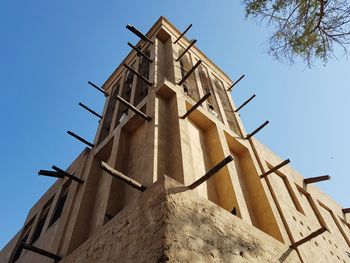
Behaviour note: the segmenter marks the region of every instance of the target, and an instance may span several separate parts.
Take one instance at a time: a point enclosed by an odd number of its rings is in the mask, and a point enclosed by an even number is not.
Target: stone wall
[[[237,217],[180,184],[169,178],[165,177],[153,185],[125,208],[77,249],[63,260],[62,263],[85,262],[202,262],[296,262],[300,261],[295,251],[259,230],[247,224]]]

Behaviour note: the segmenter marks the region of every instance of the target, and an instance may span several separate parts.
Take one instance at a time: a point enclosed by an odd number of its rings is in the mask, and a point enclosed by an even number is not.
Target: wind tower
[[[107,100],[102,115],[82,103],[78,104],[100,119],[95,138],[92,143],[69,130],[68,134],[88,145],[66,170],[53,165],[52,170],[40,170],[38,175],[58,177],[53,185],[31,209],[23,227],[0,253],[0,262],[152,262],[350,262],[348,253],[350,243],[349,210],[341,207],[312,184],[321,181],[330,180],[329,176],[310,177],[305,179],[289,165],[289,160],[282,160],[253,137],[267,125],[268,120],[247,134],[238,113],[256,96],[252,96],[238,107],[234,104],[230,92],[237,83],[243,79],[244,75],[234,82],[195,46],[196,40],[188,40],[185,35],[192,25],[181,32],[164,17],[160,18],[145,35],[130,24],[126,28],[141,39],[137,44],[128,43],[131,51],[101,87],[89,81]]]

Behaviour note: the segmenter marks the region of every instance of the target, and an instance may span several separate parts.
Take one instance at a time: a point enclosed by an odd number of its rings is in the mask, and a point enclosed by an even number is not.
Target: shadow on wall
[[[235,220],[235,216],[215,205],[208,205],[206,200],[193,199],[190,195],[189,189],[183,186],[179,186],[168,190],[167,201],[167,210],[166,223],[167,227],[166,240],[164,255],[157,262],[175,261],[173,262],[294,262],[289,257],[293,250],[289,248],[284,252],[282,247],[276,243],[276,248],[269,239],[265,242],[263,238],[258,238],[256,233],[252,234],[250,227],[245,229],[240,222]]]

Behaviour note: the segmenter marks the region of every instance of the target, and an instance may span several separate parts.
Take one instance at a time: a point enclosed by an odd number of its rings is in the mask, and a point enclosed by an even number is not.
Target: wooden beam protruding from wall
[[[142,56],[148,60],[148,61],[152,63],[153,61],[152,59],[143,52],[140,50],[141,49],[133,45],[129,42],[127,44],[134,50],[138,53],[137,54]]]
[[[144,192],[147,188],[147,187],[138,182],[131,178],[116,170],[103,161],[101,161],[99,165],[102,169],[115,178],[116,178],[124,182],[134,188],[142,192]]]
[[[95,145],[89,142],[76,134],[70,131],[67,131],[68,134],[80,141],[89,146],[93,148]]]
[[[125,27],[129,30],[143,40],[150,43],[150,44],[154,44],[154,42],[152,41],[146,36],[133,26],[129,24]]]
[[[241,81],[245,76],[246,75],[242,75],[239,79],[232,84],[227,90],[227,91],[231,91],[233,87]]]
[[[181,81],[176,84],[181,85],[182,85],[187,79],[194,71],[202,62],[202,60],[199,60],[187,73],[182,79]]]
[[[129,70],[140,78],[149,85],[151,86],[154,84],[151,82],[141,74],[134,69],[130,66],[125,63],[123,65]]]
[[[263,178],[274,172],[284,166],[288,164],[289,162],[290,164],[290,160],[288,159],[286,159],[286,160],[276,166],[272,168],[268,171],[266,172],[261,175],[260,174],[260,178]]]
[[[185,119],[187,117],[197,108],[206,100],[211,96],[211,92],[209,92],[206,94],[194,105],[180,118]]]
[[[99,114],[82,103],[80,101],[78,105],[80,106],[89,112],[98,117],[101,119],[103,118],[102,115]]]
[[[60,179],[64,178],[64,175],[61,174],[55,171],[45,170],[39,170],[38,173],[39,176],[44,176],[53,177],[60,178]]]
[[[108,95],[104,90],[96,85],[90,81],[88,81],[88,84],[102,93],[107,97]]]
[[[209,179],[220,170],[225,166],[232,161],[233,161],[233,157],[230,155],[224,159],[209,170],[206,174],[190,185],[189,184],[188,188],[193,190],[194,189]]]
[[[77,182],[81,184],[85,182],[84,181],[71,174],[70,174],[59,168],[55,166],[52,166],[52,169],[56,170],[54,171],[44,170],[40,170],[38,171],[38,175],[45,176],[60,178],[61,179],[65,177],[72,179],[72,180]]]
[[[238,112],[252,100],[257,96],[255,94],[253,95],[243,103],[241,103],[243,104],[239,106],[235,111],[236,112]]]
[[[325,175],[323,176],[313,177],[304,179],[304,183],[307,184],[315,183],[317,182],[329,180],[331,179],[331,176],[327,175]]]
[[[129,102],[125,100],[121,97],[117,95],[116,95],[115,99],[119,101],[126,106],[131,110],[141,117],[148,121],[149,121],[153,119],[149,116],[148,116],[138,109],[133,105],[129,103]]]
[[[244,138],[248,140],[262,129],[267,125],[269,124],[269,121],[268,120],[266,121],[251,133],[250,133]]]
[[[346,214],[350,213],[350,208],[345,208],[341,210],[343,211],[342,212],[345,214]]]
[[[54,165],[52,167],[53,171],[54,170],[58,173],[59,173],[68,178],[72,179],[72,180],[77,182],[81,184],[85,183],[84,182],[84,181],[75,176],[73,172],[73,174],[68,173],[62,169],[61,169],[58,167]]]
[[[177,38],[173,44],[176,44],[188,31],[192,26],[192,24],[190,24],[185,30],[182,34],[181,32],[181,35]]]
[[[320,235],[326,231],[328,231],[327,227],[325,226],[324,226],[319,229],[315,231],[309,235],[302,239],[296,242],[291,245],[290,244],[290,248],[295,249],[299,246],[303,244]]]
[[[188,47],[182,52],[176,60],[177,63],[189,50],[197,41],[195,38],[194,40],[192,40]]]

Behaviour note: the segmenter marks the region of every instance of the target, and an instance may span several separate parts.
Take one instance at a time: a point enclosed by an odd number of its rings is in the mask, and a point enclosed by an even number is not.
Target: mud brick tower
[[[350,262],[350,227],[349,209],[344,209],[317,188],[314,183],[330,179],[329,175],[306,179],[291,167],[288,159],[283,161],[253,137],[268,123],[263,124],[254,131],[247,133],[237,112],[251,100],[236,108],[232,100],[230,92],[237,82],[233,81],[195,46],[196,40],[188,40],[185,36],[186,31],[180,31],[165,18],[161,17],[145,35],[129,24],[128,29],[141,39],[137,44],[129,44],[131,51],[101,87],[88,83],[107,98],[102,116],[80,103],[80,105],[101,118],[94,142],[89,142],[69,130],[70,135],[88,145],[65,171],[53,165],[53,170],[40,170],[38,175],[59,177],[53,185],[31,209],[23,227],[0,252],[0,262],[65,262],[225,262]]]

